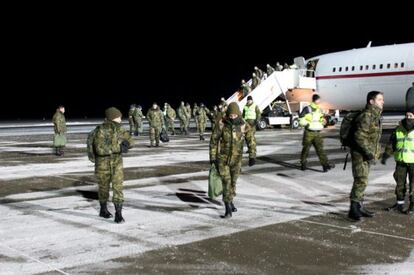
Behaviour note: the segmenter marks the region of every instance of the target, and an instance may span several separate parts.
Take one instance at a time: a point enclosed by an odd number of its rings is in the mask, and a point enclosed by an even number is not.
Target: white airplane
[[[414,43],[410,43],[375,47],[371,47],[370,42],[366,48],[345,51],[321,55],[306,60],[306,67],[314,70],[316,82],[316,92],[320,94],[324,102],[323,109],[338,110],[349,110],[362,109],[366,103],[366,96],[368,92],[374,90],[383,92],[385,99],[385,110],[404,111],[406,106],[406,96],[407,90],[414,84]],[[286,94],[290,101],[309,101],[311,93],[301,91]]]

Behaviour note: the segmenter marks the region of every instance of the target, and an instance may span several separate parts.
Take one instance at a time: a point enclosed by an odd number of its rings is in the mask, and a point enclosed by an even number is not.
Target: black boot
[[[405,212],[407,215],[414,215],[414,202],[410,202],[410,204],[408,208]]]
[[[112,217],[112,214],[108,211],[107,206],[107,202],[100,202],[100,212],[99,216],[104,218],[107,219]]]
[[[301,166],[301,170],[304,171],[308,168],[307,167],[305,163],[302,163]]]
[[[116,214],[115,212],[115,217],[114,221],[117,223],[124,223],[125,221],[123,217],[122,216],[122,204],[114,204],[115,206]]]
[[[351,201],[350,209],[348,215],[349,218],[353,220],[358,221],[361,219],[362,215],[360,211],[359,210],[359,203],[354,201]]]
[[[231,218],[232,216],[232,210],[230,204],[230,203],[225,202],[225,212],[224,216],[221,217],[224,218]]]
[[[135,130],[134,135],[134,136],[138,136],[139,135],[137,130],[136,132]]]
[[[359,210],[362,215],[362,217],[367,217],[371,218],[375,216],[375,213],[370,211],[366,209],[365,208],[362,201],[361,203],[360,201],[359,206]]]
[[[403,204],[401,204],[395,203],[394,205],[385,209],[387,211],[394,211],[402,213],[404,213],[403,208]]]
[[[323,171],[326,172],[327,172],[335,167],[335,165],[333,164],[329,164],[328,162],[328,164],[321,166],[323,167]]]
[[[55,154],[56,156],[60,156],[60,152],[59,147],[55,147]]]
[[[230,205],[232,212],[237,212],[237,208],[235,207],[233,202],[230,202]]]

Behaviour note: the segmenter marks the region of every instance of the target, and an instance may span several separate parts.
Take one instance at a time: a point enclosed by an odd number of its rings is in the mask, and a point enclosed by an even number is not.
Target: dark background
[[[221,96],[228,97],[238,88],[242,78],[248,79],[256,64],[264,70],[267,63],[274,65],[276,61],[292,63],[295,56],[309,57],[335,51],[364,47],[372,40],[374,45],[414,42],[411,15],[403,15],[404,7],[397,7],[384,15],[361,12],[357,13],[351,8],[352,14],[336,15],[329,12],[318,14],[313,10],[304,10],[303,14],[264,7],[256,10],[247,6],[240,10],[207,7],[199,5],[185,8],[193,11],[174,11],[164,6],[163,13],[156,9],[149,10],[126,7],[116,11],[100,12],[96,10],[87,10],[84,14],[70,13],[39,14],[29,18],[21,15],[8,20],[3,32],[3,75],[0,119],[50,119],[58,104],[65,104],[67,118],[100,118],[107,107],[116,106],[126,113],[131,103],[141,104],[146,110],[154,101],[161,105],[168,101],[174,108],[183,100],[192,104],[202,102],[208,105],[216,104]]]

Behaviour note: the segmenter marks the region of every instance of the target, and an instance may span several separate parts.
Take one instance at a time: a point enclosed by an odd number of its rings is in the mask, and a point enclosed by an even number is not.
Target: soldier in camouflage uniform
[[[370,167],[371,164],[375,164],[375,160],[378,160],[380,156],[380,140],[382,132],[381,120],[381,116],[384,102],[384,98],[381,92],[373,91],[368,93],[367,98],[367,103],[366,107],[355,119],[355,131],[353,134],[353,143],[351,144],[352,170],[354,181],[350,196],[351,203],[348,217],[354,220],[360,220],[361,217],[373,217],[373,213],[364,208],[363,203],[364,193],[367,186]]]
[[[172,135],[175,135],[175,123],[176,113],[174,109],[167,103],[166,104],[165,108],[166,112],[167,128],[167,130],[170,130]]]
[[[195,117],[197,124],[197,128],[200,138],[201,141],[205,140],[204,135],[205,130],[206,126],[207,119],[210,112],[205,106],[203,103],[201,103],[199,108],[197,108],[195,113]]]
[[[301,156],[301,168],[303,171],[307,169],[307,160],[310,148],[313,145],[318,156],[324,172],[326,172],[335,166],[328,163],[328,159],[323,149],[323,139],[321,131],[324,127],[325,121],[324,116],[319,106],[320,102],[320,96],[316,94],[312,98],[312,103],[308,106],[303,109],[300,115],[300,125],[305,128],[304,133],[302,144],[303,146]]]
[[[142,107],[140,105],[136,105],[135,112],[133,113],[133,117],[135,126],[135,130],[134,135],[137,136],[143,132],[143,120],[144,116],[142,111]]]
[[[164,126],[164,116],[160,109],[156,103],[154,103],[151,109],[147,112],[147,116],[146,116],[149,123],[150,131],[150,146],[153,147],[155,142],[155,147],[159,147],[160,135],[161,131]]]
[[[197,112],[199,107],[198,107],[197,103],[194,103],[192,111],[192,117],[194,118],[196,126],[197,132],[198,134],[199,130],[199,127],[198,122],[196,116],[197,116]]]
[[[214,130],[215,125],[219,116],[219,112],[220,113],[217,106],[215,106],[217,105],[213,106],[213,112],[212,110],[210,114],[211,118],[211,129]]]
[[[267,66],[267,75],[268,77],[275,72],[275,68],[274,68],[268,64],[267,64],[266,68]]]
[[[243,97],[248,96],[246,95],[250,94],[251,90],[251,88],[249,84],[245,82],[244,78],[241,82],[241,88],[240,88],[243,93]]]
[[[261,79],[255,74],[257,73],[253,73],[252,76],[252,80],[251,89],[253,90],[260,85],[261,81]]]
[[[387,211],[395,210],[401,213],[414,214],[414,106],[410,106],[407,111],[406,116],[399,124],[393,132],[383,154],[381,163],[385,165],[388,158],[393,155],[396,162],[396,166],[394,174],[394,178],[396,182],[396,186],[395,193],[397,202],[393,206],[388,208]],[[408,193],[410,204],[407,210],[403,209],[405,201],[405,197],[407,192],[407,178],[408,176],[409,191]]]
[[[249,124],[251,133],[249,133],[249,136],[251,136],[253,140],[252,144],[256,145],[256,140],[255,136],[256,132],[256,127],[257,123],[261,118],[261,112],[259,108],[253,101],[252,95],[247,97],[247,102],[243,110],[243,118],[245,122]],[[256,151],[255,147],[253,150]],[[247,141],[245,142],[249,145]]]
[[[184,102],[181,102],[181,104],[177,111],[178,117],[180,121],[180,126],[181,134],[188,135],[188,127],[189,121],[191,117],[191,114],[187,109]]]
[[[128,118],[130,130],[129,132],[131,136],[134,132],[135,126],[134,118],[134,114],[136,109],[136,105],[134,104],[133,104],[129,106],[131,107],[130,108],[128,112]]]
[[[107,208],[107,203],[109,196],[110,183],[112,183],[113,196],[112,200],[115,206],[115,223],[121,223],[125,221],[122,215],[122,206],[124,201],[123,190],[123,178],[124,180],[122,153],[126,153],[132,146],[132,139],[129,133],[121,126],[121,112],[112,106],[105,111],[106,119],[104,123],[98,126],[89,134],[87,143],[88,159],[95,163],[95,173],[98,180],[99,188],[100,216],[106,218],[113,217]]]
[[[189,130],[190,122],[192,116],[192,112],[191,105],[188,103],[186,103],[186,107],[187,113],[188,118],[186,128],[189,134]]]
[[[253,166],[255,164],[256,152],[252,137],[249,130],[250,126],[241,118],[241,113],[238,104],[234,102],[228,106],[226,115],[217,124],[212,134],[210,141],[210,163],[216,165],[221,176],[223,184],[223,200],[225,204],[225,213],[224,218],[229,218],[232,216],[232,212],[236,212],[237,210],[234,205],[233,201],[236,194],[236,183],[241,171],[243,148],[245,137],[249,145],[249,166]]]
[[[67,132],[65,116],[64,115],[65,111],[65,107],[62,105],[57,108],[52,120],[54,125],[54,134],[55,132],[54,140],[55,154],[58,156],[63,156],[64,154],[64,148],[66,144],[66,130]]]
[[[264,75],[263,71],[256,66],[254,68],[254,72],[260,81],[261,80],[262,80],[264,76]]]

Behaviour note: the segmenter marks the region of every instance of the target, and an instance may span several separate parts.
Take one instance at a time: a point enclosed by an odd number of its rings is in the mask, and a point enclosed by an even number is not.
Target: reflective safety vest
[[[396,145],[394,155],[395,160],[399,162],[410,163],[414,163],[414,131],[407,132],[406,129],[401,126],[399,126],[396,131]]]
[[[311,130],[312,131],[319,131],[323,129],[324,127],[323,123],[324,119],[324,116],[319,106],[313,103],[311,103],[308,108],[311,108],[311,112],[310,112],[300,119],[300,123],[302,127],[308,125],[307,129]]]
[[[247,120],[256,120],[257,116],[256,111],[256,106],[258,106],[254,103],[253,102],[250,106],[246,105],[245,104],[244,111],[244,119]]]

